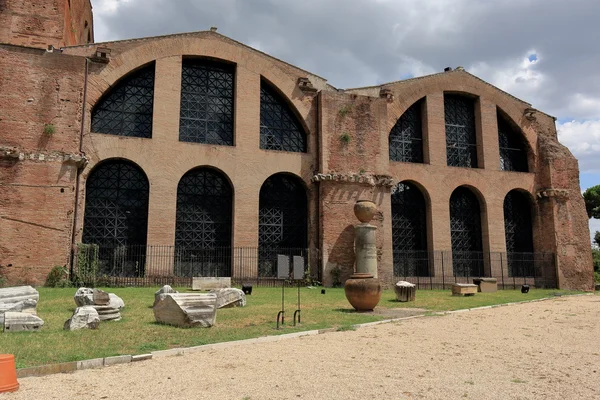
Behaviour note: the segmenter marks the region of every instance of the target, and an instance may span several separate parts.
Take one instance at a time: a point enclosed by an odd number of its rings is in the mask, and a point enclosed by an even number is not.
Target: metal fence
[[[394,251],[393,281],[403,280],[416,284],[419,289],[449,289],[453,283],[472,283],[472,278],[485,277],[497,278],[498,288],[516,288],[526,284],[539,288],[555,288],[557,284],[555,265],[555,258],[553,253],[520,253],[488,252],[424,251]]]
[[[232,284],[251,283],[263,286],[281,285],[281,281],[276,279],[277,265],[277,255],[303,256],[305,265],[305,280],[308,285],[320,281],[319,267],[320,263],[320,253],[318,249],[298,248],[266,248],[230,247],[198,248],[178,246],[148,245],[139,245],[107,247],[90,244],[78,244],[72,274],[73,279],[87,285],[128,286],[149,286],[166,285],[191,286],[193,277],[232,277]]]

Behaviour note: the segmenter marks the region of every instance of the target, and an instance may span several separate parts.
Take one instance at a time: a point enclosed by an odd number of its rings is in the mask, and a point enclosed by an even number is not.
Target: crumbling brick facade
[[[271,57],[212,31],[95,44],[87,43],[93,34],[89,1],[0,2],[0,56],[0,270],[12,282],[41,283],[53,265],[70,265],[73,245],[82,241],[88,175],[104,160],[118,159],[131,161],[145,173],[149,186],[147,245],[174,245],[178,182],[187,171],[206,165],[225,175],[233,188],[232,246],[254,248],[259,245],[259,192],[266,179],[280,172],[300,178],[307,193],[307,245],[321,250],[318,268],[324,284],[332,284],[332,269],[339,269],[342,282],[353,272],[353,225],[358,223],[351,209],[357,199],[371,199],[380,209],[376,217],[379,276],[387,285],[394,280],[391,202],[393,188],[400,182],[410,182],[420,189],[427,204],[427,252],[452,251],[449,202],[454,189],[463,186],[475,193],[480,202],[482,252],[506,254],[504,200],[511,189],[527,193],[531,201],[533,250],[555,254],[552,271],[544,271],[559,288],[592,289],[592,266],[587,218],[579,186],[577,161],[557,139],[554,119],[461,69],[367,88],[339,90],[328,85],[325,79]],[[179,138],[182,62],[191,56],[221,60],[235,66],[234,117],[234,146],[180,142]],[[101,98],[130,73],[152,62],[155,66],[151,139],[93,133],[90,116]],[[266,82],[282,96],[306,133],[306,153],[260,149],[261,82]],[[456,92],[474,98],[477,168],[448,167],[443,95]],[[423,163],[389,161],[389,132],[409,107],[420,100],[422,116]],[[501,112],[518,128],[526,145],[529,172],[503,171],[500,164],[497,115]],[[485,268],[493,276],[497,266],[491,257]],[[44,50],[49,44],[63,48],[50,52]]]

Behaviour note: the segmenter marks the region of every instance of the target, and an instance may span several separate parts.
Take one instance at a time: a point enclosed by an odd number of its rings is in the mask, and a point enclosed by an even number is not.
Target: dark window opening
[[[530,276],[535,276],[535,270],[532,256],[533,250],[532,216],[530,202],[526,194],[513,190],[507,194],[504,200],[504,216],[506,247],[508,262],[508,270],[509,276],[521,277]]]
[[[508,121],[505,117],[498,113],[497,119],[498,123],[499,150],[500,152],[500,169],[504,171],[509,171],[528,172],[528,167],[527,152],[522,133]]]
[[[226,177],[218,171],[208,168],[197,168],[185,174],[179,182],[177,192],[176,229],[175,234],[175,264],[174,271],[177,276],[201,276],[224,277],[231,276],[231,250],[233,191]]]
[[[444,98],[445,130],[446,130],[447,162],[448,166],[477,168],[477,148],[475,122],[474,100],[464,96],[446,94]]]
[[[421,112],[423,101],[420,100],[407,109],[404,113],[398,120],[392,129],[389,136],[389,156],[391,161],[422,163],[423,159],[422,115]]]
[[[306,152],[306,139],[303,128],[297,119],[290,107],[279,93],[278,93],[265,82],[261,82],[260,102],[260,149],[277,150],[295,152]]]
[[[427,246],[426,203],[423,194],[414,184],[406,182],[400,182],[393,190],[391,201],[392,205],[392,230],[393,250],[394,276],[429,276],[429,270]]]
[[[209,144],[226,145],[233,146],[233,135],[234,127],[233,123],[234,107],[234,79],[235,67],[229,64],[197,59],[184,59],[182,69],[180,124],[179,140],[183,142],[191,142]]]
[[[452,252],[453,268],[455,276],[484,276],[483,266],[481,216],[479,201],[476,195],[470,190],[464,187],[459,187],[452,194],[450,200],[450,221]]]
[[[268,178],[263,184],[260,190],[259,201],[259,276],[270,277],[276,276],[277,266],[277,254],[296,255],[302,255],[306,252],[307,242],[307,198],[305,189],[299,179],[285,174],[277,174]]]
[[[132,163],[124,160],[109,160],[98,165],[90,174],[86,183],[86,195],[83,234],[82,241],[85,243],[98,245],[99,273],[114,276],[143,276],[144,272],[147,235],[149,190],[149,183],[143,171]]]
[[[122,79],[101,98],[92,112],[91,128],[92,132],[132,137],[151,138],[152,134],[154,83],[155,67],[153,63],[128,75]]]

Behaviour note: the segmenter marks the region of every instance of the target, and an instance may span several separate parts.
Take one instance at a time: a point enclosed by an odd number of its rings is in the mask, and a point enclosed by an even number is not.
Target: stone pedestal
[[[356,273],[367,273],[373,275],[374,278],[378,278],[377,269],[377,262],[376,231],[376,227],[367,223],[364,223],[355,225],[355,246],[356,268]]]

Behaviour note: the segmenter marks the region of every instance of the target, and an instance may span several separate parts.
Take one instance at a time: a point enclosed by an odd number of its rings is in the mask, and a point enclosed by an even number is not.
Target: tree
[[[600,219],[600,185],[596,185],[589,188],[583,193],[586,209],[589,218]]]
[[[594,237],[594,242],[598,247],[600,250],[600,231],[596,231]]]

